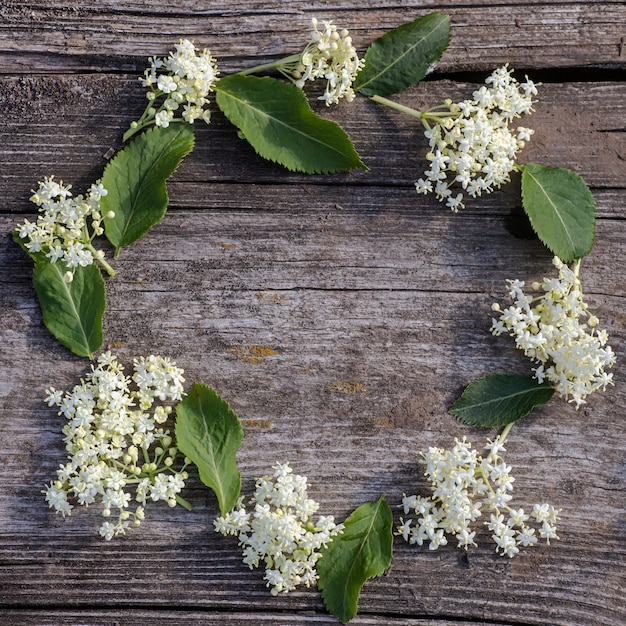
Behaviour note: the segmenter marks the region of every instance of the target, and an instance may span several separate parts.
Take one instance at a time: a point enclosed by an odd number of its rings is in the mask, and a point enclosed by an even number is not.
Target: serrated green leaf
[[[522,199],[524,209],[528,216],[532,226],[539,238],[550,251],[566,263],[582,258],[591,251],[594,242],[595,222],[595,201],[585,181],[576,173],[569,169],[548,167],[535,163],[528,163],[522,167]]]
[[[102,320],[106,304],[105,282],[97,265],[93,264],[86,267],[79,266],[73,269],[74,278],[69,284],[62,279],[66,271],[65,266],[60,263],[52,263],[47,260],[38,260],[34,265],[33,282],[40,304],[44,323],[56,339],[77,355],[92,358],[94,353],[103,343]]]
[[[178,448],[198,467],[200,479],[215,492],[222,516],[234,507],[240,494],[241,478],[236,462],[236,453],[240,446],[243,436],[243,430],[238,418],[227,403],[213,389],[195,382],[188,395],[175,407],[177,416],[175,431]]]
[[[390,566],[392,558],[393,518],[391,509],[382,495],[377,502],[367,502],[358,507],[345,521],[343,533],[335,536],[323,550],[316,566],[319,578],[318,585],[322,593],[322,597],[327,609],[345,624],[356,615],[360,591],[363,585],[368,579],[382,574]]]
[[[501,427],[518,420],[526,415],[536,406],[546,403],[554,395],[555,389],[549,385],[540,383],[531,376],[517,375],[494,374],[483,377],[470,383],[449,409],[450,413],[459,420],[467,424],[480,427]]]
[[[166,181],[175,171],[182,160],[194,147],[194,132],[193,125],[183,122],[170,124],[167,128],[153,127],[137,137],[115,156],[105,168],[102,178],[102,183],[108,194],[102,198],[101,205],[105,235],[115,248],[117,257],[121,248],[132,243],[141,237],[164,217],[168,204]],[[112,218],[106,217],[110,210],[116,215]]]
[[[432,12],[413,21],[395,28],[373,42],[365,54],[365,64],[353,83],[353,89],[367,96],[379,95],[386,96],[400,92],[423,79],[431,65],[439,60],[449,45],[451,37],[449,17],[438,12]]]
[[[353,168],[366,168],[347,135],[340,126],[315,114],[310,108],[303,92],[292,84],[269,77],[242,76],[234,74],[220,79],[216,85],[216,103],[230,121],[240,130],[244,137],[261,157],[281,165],[290,170],[308,173],[334,173]]]

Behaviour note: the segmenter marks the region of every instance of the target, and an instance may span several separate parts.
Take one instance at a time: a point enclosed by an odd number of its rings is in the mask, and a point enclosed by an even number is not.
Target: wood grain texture
[[[425,166],[423,133],[410,120],[359,97],[353,104],[318,111],[346,127],[371,171],[311,177],[289,173],[256,157],[217,111],[210,126],[198,126],[197,146],[168,184],[171,205],[165,220],[114,260],[117,276],[108,280],[104,340],[126,362],[149,353],[172,356],[186,371],[186,380],[208,383],[230,402],[243,422],[245,437],[238,458],[246,494],[274,462],[289,460],[294,470],[306,476],[321,512],[341,519],[363,501],[386,493],[397,521],[402,493],[426,492],[418,451],[432,445],[447,446],[466,433],[478,447],[487,433],[460,425],[446,410],[472,378],[497,371],[527,373],[529,364],[507,338],[489,335],[491,302],[503,299],[506,278],[539,279],[550,272],[550,254],[531,236],[521,212],[517,180],[499,192],[472,202],[456,216],[430,198],[418,197],[411,186]],[[49,511],[40,492],[64,458],[60,418],[41,401],[47,387],[70,388],[88,368],[87,361],[71,355],[44,329],[31,280],[32,264],[9,238],[15,222],[33,214],[28,193],[44,175],[54,174],[82,190],[103,172],[107,152],[121,148],[121,135],[145,104],[137,78],[146,56],[164,53],[179,36],[192,36],[236,69],[292,51],[301,37],[293,25],[323,11],[350,28],[363,47],[377,35],[419,13],[447,7],[437,2],[325,2],[238,2],[230,8],[198,0],[173,3],[105,0],[92,9],[81,2],[0,2],[0,195],[0,401],[0,607],[3,623],[45,626],[60,624],[336,624],[313,589],[273,599],[258,572],[243,565],[235,541],[212,531],[217,502],[192,472],[186,493],[193,511],[148,505],[145,523],[122,538],[103,543],[97,535],[99,509],[81,509],[65,520]],[[626,405],[626,283],[623,272],[625,245],[626,82],[616,73],[624,67],[618,49],[626,14],[623,2],[568,2],[484,3],[462,0],[451,9],[454,39],[437,75],[397,97],[417,108],[467,96],[489,68],[506,62],[547,77],[529,125],[536,131],[521,160],[575,168],[591,185],[599,207],[595,248],[581,268],[586,295],[618,355],[614,386],[578,410],[557,398],[512,429],[507,457],[515,476],[515,503],[526,508],[546,500],[562,508],[559,541],[531,549],[510,561],[495,554],[486,528],[468,555],[450,545],[434,553],[395,540],[392,568],[364,586],[355,625],[614,626],[625,623],[626,482],[622,408]],[[609,68],[605,74],[550,73],[555,67]],[[455,76],[461,70],[480,70],[483,74]]]
[[[5,125],[0,130],[1,153],[6,163],[0,183],[4,210],[29,211],[28,193],[43,176],[53,174],[81,191],[102,174],[107,156],[122,147],[121,137],[132,121],[140,116],[146,101],[141,87],[136,79],[105,76],[66,76],[0,77],[0,102],[5,102]],[[222,202],[247,202],[248,194],[232,196],[229,184],[255,182],[257,191],[271,205],[277,202],[261,186],[273,184],[303,189],[310,202],[319,194],[336,195],[335,203],[342,204],[359,186],[392,188],[404,189],[407,203],[419,206],[412,185],[428,165],[424,156],[427,144],[420,126],[414,119],[360,97],[351,104],[344,103],[330,110],[314,102],[317,112],[344,126],[370,171],[351,171],[326,178],[289,173],[259,158],[249,146],[237,137],[236,131],[215,108],[211,125],[198,125],[196,147],[178,171],[173,184],[193,183],[183,197],[173,196],[173,202],[203,208]],[[623,174],[626,162],[626,83],[622,82],[578,83],[549,83],[541,86],[536,111],[523,122],[538,130],[520,155],[520,162],[538,161],[547,165],[568,167],[580,173],[592,187],[610,190],[625,187]],[[470,97],[477,84],[441,80],[422,83],[395,98],[404,105],[423,110],[442,102],[447,96],[457,101]],[[497,194],[497,200],[488,198],[471,205],[497,207],[503,194],[519,197],[519,181]],[[438,203],[420,200],[421,204],[434,208]],[[375,196],[382,208],[383,201]]]
[[[99,611],[61,611],[55,610],[47,613],[46,617],[42,619],[41,613],[34,611],[6,611],[4,617],[14,623],[17,619],[21,625],[45,626],[74,625],[89,626],[108,626],[113,623],[120,626],[133,626],[139,623],[149,623],[156,626],[175,623],[198,624],[205,626],[249,626],[291,626],[298,624],[317,626],[336,625],[338,622],[332,618],[305,611],[288,615],[278,612],[274,613],[260,614],[232,611],[161,611],[139,610],[119,610],[109,611],[105,617]],[[440,619],[385,618],[387,626],[473,626],[476,622]],[[357,616],[351,623],[355,626],[374,626],[380,623],[379,618]],[[489,622],[490,626],[508,626],[509,622]]]
[[[624,68],[626,57],[622,49],[626,11],[622,2],[563,2],[535,1],[473,2],[469,0],[454,3],[414,0],[392,3],[370,0],[360,3],[357,10],[352,2],[323,1],[313,5],[303,0],[280,2],[240,1],[226,8],[222,2],[156,2],[152,3],[111,1],[93,5],[75,0],[71,2],[3,2],[1,6],[0,47],[0,71],[27,73],[34,71],[98,71],[103,67],[110,71],[126,71],[143,67],[145,58],[170,49],[172,39],[187,37],[212,50],[226,70],[242,69],[239,64],[254,57],[262,62],[301,50],[312,16],[332,20],[350,30],[357,46],[364,50],[371,41],[393,27],[433,10],[443,10],[451,16],[455,37],[440,66],[442,71],[477,69],[484,70],[501,63],[502,55],[515,66],[527,68],[584,67]]]

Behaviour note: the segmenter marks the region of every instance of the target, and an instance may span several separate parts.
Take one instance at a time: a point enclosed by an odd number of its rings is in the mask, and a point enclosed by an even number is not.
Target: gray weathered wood
[[[39,2],[3,2],[0,15],[3,19],[0,29],[0,67],[3,72],[65,71],[123,70],[143,65],[144,58],[170,49],[172,39],[187,37],[210,49],[229,71],[250,56],[263,61],[293,53],[303,46],[312,16],[332,20],[350,30],[357,45],[364,50],[374,38],[392,28],[433,10],[443,10],[451,16],[455,38],[441,64],[441,70],[487,69],[500,62],[503,53],[514,66],[533,68],[578,67],[625,67],[626,54],[623,50],[625,10],[622,2],[539,1],[475,2],[464,0],[451,7],[442,2],[414,0],[390,5],[370,0],[360,3],[357,10],[352,2],[320,2],[313,5],[302,0],[290,1],[288,7],[278,0],[270,2],[242,1],[227,8],[220,2],[123,2],[114,0],[96,5],[75,1],[59,3]]]
[[[416,196],[411,184],[424,168],[422,131],[407,118],[360,98],[353,103],[319,111],[346,127],[371,171],[311,177],[289,173],[256,157],[217,112],[211,125],[198,127],[197,146],[169,183],[171,205],[165,220],[113,261],[118,276],[107,280],[106,342],[126,363],[139,354],[169,354],[186,370],[186,379],[211,385],[230,402],[244,424],[245,438],[238,458],[246,494],[275,461],[290,461],[295,471],[306,475],[323,512],[341,519],[359,504],[384,492],[395,508],[404,492],[425,491],[418,451],[432,445],[447,446],[466,433],[478,447],[487,433],[462,426],[446,410],[470,379],[494,371],[528,372],[528,363],[507,338],[489,335],[490,303],[503,300],[505,278],[538,279],[550,273],[550,254],[535,240],[526,238],[516,181],[454,216],[432,199]],[[104,0],[94,9],[81,2],[0,2],[0,192],[0,395],[4,415],[0,421],[0,621],[15,624],[334,624],[315,589],[271,597],[259,573],[244,566],[234,540],[212,532],[217,502],[192,472],[186,492],[192,512],[150,504],[142,526],[107,544],[98,538],[99,509],[81,509],[65,520],[49,511],[40,492],[64,458],[60,418],[41,401],[46,387],[70,388],[88,368],[87,361],[71,355],[45,330],[31,283],[31,263],[9,238],[14,224],[34,212],[27,195],[41,177],[55,173],[81,191],[101,174],[109,149],[120,149],[122,132],[145,105],[136,78],[147,55],[164,53],[179,36],[191,36],[225,59],[224,72],[290,52],[300,39],[294,26],[323,11],[350,28],[361,45],[417,13],[447,8],[438,3],[327,3],[239,2],[227,9],[200,0],[175,3]],[[559,67],[607,67],[606,74],[550,74],[528,125],[537,131],[521,158],[576,169],[591,185],[599,207],[595,248],[581,267],[587,297],[618,355],[614,386],[578,410],[556,398],[513,428],[506,458],[515,470],[515,502],[527,509],[544,500],[561,507],[560,541],[528,550],[511,561],[495,555],[486,528],[467,555],[450,545],[434,553],[395,541],[391,570],[364,586],[355,625],[424,626],[481,623],[493,625],[613,626],[624,623],[625,492],[623,428],[626,330],[625,232],[626,84],[617,73],[625,64],[618,54],[626,13],[623,3],[581,2],[478,3],[465,0],[451,8],[455,36],[436,80],[428,80],[397,97],[417,108],[468,96],[475,85],[447,72],[490,68],[507,61],[529,72]]]
[[[6,102],[6,126],[0,129],[0,144],[11,167],[4,168],[0,184],[5,210],[29,211],[28,194],[44,176],[53,174],[81,191],[102,174],[108,155],[122,147],[121,136],[132,120],[139,117],[146,102],[138,80],[84,75],[75,77],[0,77],[0,100]],[[281,184],[303,189],[310,202],[320,193],[332,204],[342,204],[359,185],[373,186],[374,197],[382,210],[385,201],[376,195],[379,186],[406,189],[404,204],[419,205],[412,186],[427,165],[424,155],[427,145],[418,121],[359,97],[356,101],[330,110],[318,105],[317,111],[344,126],[371,171],[354,171],[325,178],[290,173],[260,159],[217,110],[210,125],[198,125],[196,150],[182,164],[173,184],[192,183],[184,195],[172,197],[174,203],[203,208],[225,202],[230,206],[235,198],[246,207],[248,193],[232,196],[230,183]],[[548,165],[568,167],[580,173],[594,188],[623,188],[623,173],[626,160],[626,87],[624,82],[550,84],[541,85],[536,112],[522,121],[538,130],[520,155],[520,162],[538,161]],[[446,81],[425,82],[396,97],[401,103],[422,110],[442,102],[447,96],[458,101],[470,97],[476,85]],[[496,209],[503,194],[519,194],[514,187],[482,202]],[[277,204],[269,191],[260,187],[253,197],[265,197],[269,206]],[[436,206],[436,202],[420,199],[421,205]],[[221,183],[202,187],[197,183]]]

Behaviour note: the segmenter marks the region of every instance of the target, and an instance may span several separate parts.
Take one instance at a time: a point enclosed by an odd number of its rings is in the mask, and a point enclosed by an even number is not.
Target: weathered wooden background
[[[626,181],[626,5],[622,2],[477,0],[319,1],[191,0],[0,1],[0,368],[0,623],[5,624],[334,624],[315,589],[271,598],[259,572],[244,567],[234,540],[212,532],[216,501],[193,475],[187,493],[193,512],[149,505],[144,525],[109,543],[98,538],[99,510],[84,508],[65,521],[48,510],[40,491],[65,457],[60,431],[63,421],[41,401],[46,387],[70,388],[89,365],[58,345],[43,326],[31,279],[31,263],[10,240],[11,228],[34,210],[27,198],[39,179],[52,174],[82,191],[101,174],[108,154],[120,148],[122,134],[146,102],[138,79],[149,55],[163,55],[183,36],[211,49],[226,74],[300,50],[313,14],[349,29],[360,51],[385,31],[434,9],[450,14],[454,38],[435,75],[397,98],[417,108],[466,97],[491,69],[506,62],[543,84],[534,116],[526,122],[537,131],[520,160],[574,168],[591,184],[598,206],[596,246],[581,270],[588,298],[618,353],[614,388],[592,397],[581,411],[556,398],[512,429],[507,460],[514,466],[516,503],[527,508],[543,500],[562,507],[561,541],[527,550],[511,561],[497,556],[485,529],[468,555],[450,545],[434,553],[396,541],[392,568],[364,588],[355,625],[625,625],[626,484],[624,431],[626,316]],[[201,381],[214,387],[234,406],[246,429],[239,460],[246,494],[275,461],[290,461],[296,472],[306,474],[322,512],[342,518],[357,505],[384,492],[394,506],[404,493],[426,490],[417,452],[430,445],[449,446],[455,436],[467,434],[478,446],[487,433],[459,425],[446,409],[473,377],[498,371],[527,373],[529,364],[508,339],[489,336],[490,302],[503,299],[505,278],[538,279],[551,271],[549,252],[525,233],[517,181],[454,216],[433,199],[415,195],[412,184],[425,167],[425,141],[416,122],[359,97],[354,103],[317,110],[345,127],[371,171],[311,177],[289,173],[256,157],[218,111],[210,126],[198,126],[197,145],[169,184],[171,209],[163,222],[114,261],[118,276],[108,281],[105,338],[125,362],[150,353],[170,355],[186,370],[188,382]]]

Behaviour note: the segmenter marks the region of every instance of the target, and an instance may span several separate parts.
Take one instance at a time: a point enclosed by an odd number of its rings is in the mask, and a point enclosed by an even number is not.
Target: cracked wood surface
[[[625,623],[626,483],[623,423],[626,328],[625,242],[626,170],[626,7],[623,2],[481,2],[461,0],[451,8],[434,0],[398,2],[239,2],[106,0],[97,3],[22,1],[0,1],[0,188],[4,202],[0,211],[0,396],[4,415],[0,423],[0,621],[13,624],[334,624],[315,589],[272,598],[259,572],[246,569],[234,540],[212,532],[217,502],[192,474],[185,494],[194,511],[149,505],[143,525],[108,544],[98,538],[99,509],[78,510],[66,521],[49,511],[40,492],[64,458],[60,418],[42,402],[45,387],[69,388],[87,370],[87,361],[71,355],[44,328],[31,281],[31,263],[9,239],[14,223],[34,214],[27,198],[39,179],[52,174],[82,191],[97,177],[146,101],[138,81],[147,56],[165,54],[181,36],[211,48],[225,74],[297,51],[313,14],[349,28],[360,51],[386,30],[434,9],[451,14],[453,41],[434,75],[396,98],[416,109],[467,96],[488,71],[506,62],[543,83],[534,115],[525,122],[536,132],[520,159],[576,169],[591,186],[598,205],[596,244],[581,270],[589,304],[609,333],[618,358],[614,386],[578,410],[556,398],[513,428],[506,458],[515,476],[515,503],[527,509],[544,500],[561,507],[560,540],[506,560],[495,555],[486,529],[467,555],[450,545],[433,553],[396,540],[390,571],[363,587],[356,626],[508,625],[613,626]],[[479,447],[487,432],[462,426],[446,410],[471,379],[490,372],[528,372],[528,363],[507,338],[489,335],[491,302],[504,300],[505,278],[539,279],[551,271],[549,253],[530,236],[520,208],[519,179],[454,216],[432,199],[416,195],[411,185],[425,167],[423,135],[414,121],[360,97],[354,103],[316,110],[345,127],[371,171],[306,177],[260,160],[216,110],[210,126],[198,126],[196,146],[169,183],[170,209],[164,221],[114,260],[118,276],[108,279],[104,337],[124,361],[150,353],[172,356],[186,371],[186,380],[208,383],[230,402],[242,421],[246,435],[238,458],[246,494],[275,461],[289,460],[294,470],[306,476],[321,512],[341,519],[359,504],[384,492],[394,507],[404,492],[425,492],[418,451],[466,435]]]

